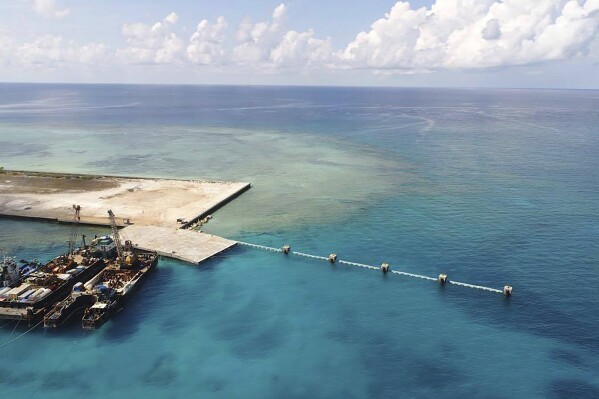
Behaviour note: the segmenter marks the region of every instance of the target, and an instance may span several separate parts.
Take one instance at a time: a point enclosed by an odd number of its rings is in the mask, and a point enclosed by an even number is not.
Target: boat
[[[41,262],[36,259],[32,261],[20,260],[21,266],[20,264],[19,269],[20,279],[24,278],[28,276],[32,273],[36,271],[44,265]]]
[[[61,301],[56,303],[44,318],[44,328],[57,328],[59,327],[74,315],[83,313],[84,310],[96,302],[96,297],[88,292],[84,291],[82,282],[78,282],[73,287],[71,294]]]
[[[133,248],[130,242],[126,242],[124,251],[121,256],[111,262],[105,269],[84,285],[86,292],[93,294],[96,298],[95,304],[85,309],[82,319],[82,328],[86,330],[93,330],[98,328],[106,322],[113,314],[121,309],[125,301],[146,277],[151,270],[157,265],[158,257],[157,253],[143,252]]]
[[[0,263],[0,295],[9,290],[11,286],[14,286],[21,278],[18,265],[15,258],[3,254]]]
[[[28,270],[27,274],[17,277],[17,281],[2,289],[0,296],[0,319],[25,320],[31,322],[41,319],[44,315],[56,302],[60,302],[68,296],[76,283],[88,280],[106,266],[106,261],[102,258],[95,256],[95,249],[88,247],[82,247],[68,254],[59,256],[33,270]],[[13,282],[15,275],[12,271],[13,264],[9,262],[8,270]]]

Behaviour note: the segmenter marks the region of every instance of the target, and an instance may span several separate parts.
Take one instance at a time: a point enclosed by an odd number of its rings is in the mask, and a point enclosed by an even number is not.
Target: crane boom
[[[73,205],[72,207],[74,211],[74,215],[73,222],[70,233],[70,235],[68,243],[68,254],[72,254],[74,252],[75,248],[75,244],[78,228],[78,227],[80,220],[80,216],[81,206],[79,205]]]
[[[124,264],[124,253],[123,249],[115,216],[112,210],[108,210],[109,219],[113,237],[116,247],[118,259],[121,264]]]

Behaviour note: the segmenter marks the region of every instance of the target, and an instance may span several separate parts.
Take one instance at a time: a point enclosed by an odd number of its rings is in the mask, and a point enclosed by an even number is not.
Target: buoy
[[[438,278],[438,282],[442,285],[444,285],[447,281],[447,275],[445,274],[440,274]]]
[[[512,286],[508,285],[505,285],[503,289],[503,294],[507,297],[512,295]]]
[[[389,270],[389,264],[387,263],[382,263],[380,268],[383,273],[387,273]]]
[[[291,250],[290,246],[288,245],[284,245],[282,248],[282,252],[285,254],[289,254]]]
[[[337,254],[336,254],[333,253],[328,256],[328,260],[332,263],[335,263],[337,259]]]

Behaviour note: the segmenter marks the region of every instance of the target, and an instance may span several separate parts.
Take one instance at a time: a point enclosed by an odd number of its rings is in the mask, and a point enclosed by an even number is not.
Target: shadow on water
[[[66,389],[76,390],[82,392],[88,392],[92,386],[86,375],[80,372],[80,370],[70,369],[72,370],[57,370],[46,373],[41,376],[41,388],[44,390],[68,390]]]
[[[35,381],[38,377],[37,373],[31,372],[22,372],[20,371],[16,372],[12,371],[9,367],[0,367],[0,385],[7,387],[23,386],[31,383],[31,381]]]
[[[560,399],[568,399],[599,398],[599,387],[592,385],[587,382],[581,380],[567,379],[556,379],[548,386],[548,397]]]
[[[24,156],[31,156],[46,157],[51,155],[50,146],[37,143],[15,143],[7,141],[0,141],[0,156],[3,158],[17,157]]]
[[[361,356],[364,370],[368,370],[369,378],[369,398],[396,398],[398,392],[414,392],[423,391],[430,395],[433,391],[437,395],[442,392],[442,397],[452,397],[454,393],[458,398],[456,386],[467,384],[468,379],[462,372],[451,365],[446,356],[441,352],[437,358],[425,358],[416,354],[409,346],[392,345],[385,335],[370,334],[368,339],[363,341]],[[402,370],[402,374],[394,374],[390,377],[389,370]],[[451,351],[451,347],[444,349]]]
[[[194,324],[193,320],[203,317],[211,317],[213,310],[208,303],[213,295],[218,295],[218,290],[228,287],[226,280],[216,282],[214,278],[214,272],[221,264],[226,261],[226,257],[217,256],[207,260],[199,265],[194,265],[171,259],[164,260],[162,270],[169,270],[169,278],[161,279],[158,283],[160,289],[153,292],[157,303],[170,310],[155,316],[160,320],[159,327],[160,331],[166,334],[178,334]]]
[[[124,305],[122,310],[114,315],[108,323],[100,328],[105,330],[102,338],[110,342],[123,342],[133,336],[148,317],[162,317],[153,310],[165,307],[169,310],[165,319],[160,325],[160,329],[165,332],[173,333],[184,329],[189,323],[184,314],[180,314],[178,304],[192,297],[200,291],[203,296],[207,294],[212,283],[210,272],[225,260],[214,257],[198,266],[169,259],[161,259],[157,267],[131,296]],[[186,287],[179,284],[180,277],[175,276],[179,268],[192,268],[181,272],[196,274],[202,274],[202,278],[198,278],[194,284]],[[203,305],[203,301],[194,301],[193,311],[199,310]]]
[[[90,161],[85,165],[95,170],[99,168],[104,171],[116,174],[121,173],[125,170],[129,173],[141,174],[156,173],[162,174],[165,170],[172,171],[176,171],[178,166],[181,164],[181,160],[170,156],[166,153],[158,154],[153,153],[151,154],[137,154],[125,156],[114,156],[97,161]],[[158,159],[160,162],[160,171],[156,170]]]
[[[113,315],[109,321],[99,329],[104,331],[101,338],[112,343],[120,343],[126,341],[136,334],[145,320],[157,306],[158,300],[154,293],[159,291],[173,279],[174,270],[169,268],[161,268],[159,264],[134,292],[132,292],[120,311]]]
[[[278,316],[271,301],[257,292],[248,297],[246,291],[244,296],[238,283],[223,280],[218,285],[218,295],[222,295],[228,302],[222,309],[206,308],[198,309],[199,314],[206,312],[206,323],[203,327],[218,341],[226,341],[235,355],[240,358],[259,358],[280,348],[288,340],[286,322],[282,317]]]
[[[151,365],[145,370],[143,372],[140,378],[143,384],[147,384],[159,387],[166,387],[175,383],[178,378],[179,374],[176,367],[177,361],[176,357],[172,354],[169,353],[163,354],[157,357]]]
[[[498,294],[489,294],[485,292],[474,292],[464,293],[462,289],[454,289],[454,287],[446,287],[443,294],[465,309],[469,314],[479,320],[484,320],[490,324],[520,332],[526,332],[565,343],[574,344],[599,354],[599,336],[592,321],[585,322],[571,314],[561,310],[544,300],[542,296],[525,289],[518,290],[512,298],[505,298]]]
[[[556,348],[551,351],[551,358],[578,368],[582,368],[587,366],[588,364],[580,355],[574,352],[564,349],[560,348]]]

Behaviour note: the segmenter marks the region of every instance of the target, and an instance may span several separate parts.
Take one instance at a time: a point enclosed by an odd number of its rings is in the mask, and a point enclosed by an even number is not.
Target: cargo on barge
[[[32,322],[40,319],[55,302],[63,300],[70,292],[73,286],[78,282],[86,281],[101,270],[106,264],[104,259],[91,256],[88,249],[79,249],[68,255],[61,255],[52,260],[17,283],[14,287],[0,295],[0,319],[24,320]]]
[[[104,251],[97,246],[92,245],[79,248],[57,257],[43,265],[32,262],[27,263],[18,274],[14,272],[14,262],[8,262],[4,276],[4,282],[9,282],[8,286],[0,289],[0,319],[5,319],[32,322],[40,320],[55,303],[63,301],[70,294],[73,287],[78,283],[87,281],[102,270],[111,260],[112,252]]]
[[[84,285],[86,292],[95,296],[96,302],[85,310],[82,319],[82,328],[88,330],[97,329],[109,319],[113,314],[121,309],[124,303],[157,264],[158,258],[156,253],[141,252],[131,247],[131,243],[127,241],[123,258],[119,257],[113,261],[100,273]]]

